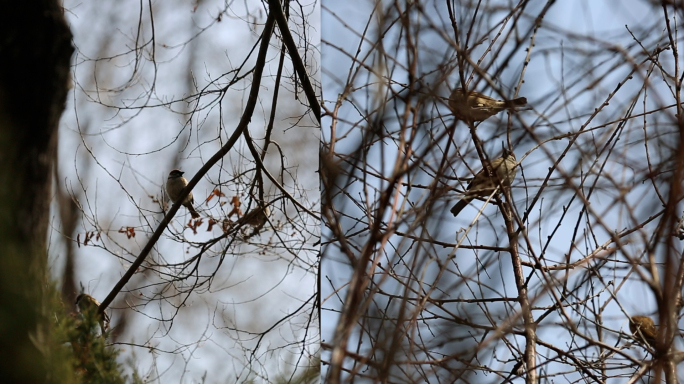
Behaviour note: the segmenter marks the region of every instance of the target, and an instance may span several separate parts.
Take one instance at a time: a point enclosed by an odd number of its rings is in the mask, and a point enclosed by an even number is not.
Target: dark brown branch
[[[294,67],[301,80],[303,88],[309,103],[319,125],[321,121],[321,114],[320,105],[310,81],[306,68],[298,52],[297,46],[290,32],[287,20],[285,16],[278,0],[269,0],[269,6],[270,12],[269,17],[275,17],[284,42],[287,48]]]

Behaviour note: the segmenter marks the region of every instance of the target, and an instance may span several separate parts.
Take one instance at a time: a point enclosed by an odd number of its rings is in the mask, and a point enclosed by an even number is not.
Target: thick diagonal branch
[[[282,36],[283,41],[287,49],[295,69],[302,82],[302,86],[310,106],[319,124],[321,121],[321,115],[320,106],[304,64],[298,52],[297,46],[290,32],[287,20],[281,7],[279,0],[269,0],[270,17],[274,17],[277,23]]]

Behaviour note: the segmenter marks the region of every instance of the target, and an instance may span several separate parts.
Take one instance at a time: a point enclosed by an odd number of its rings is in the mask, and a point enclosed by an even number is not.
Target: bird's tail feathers
[[[523,106],[527,104],[527,101],[525,97],[521,97],[514,99],[505,101],[506,107],[510,108],[515,107]]]
[[[190,213],[192,218],[195,219],[200,217],[200,214],[195,210],[193,206],[189,204],[187,207]]]
[[[452,207],[450,211],[455,218],[466,206],[467,206],[470,201],[470,199],[469,199],[464,198],[459,201]]]

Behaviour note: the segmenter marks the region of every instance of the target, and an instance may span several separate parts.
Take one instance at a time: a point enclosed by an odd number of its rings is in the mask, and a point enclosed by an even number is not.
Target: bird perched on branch
[[[247,224],[256,227],[264,225],[271,214],[269,206],[262,202],[258,202],[257,207],[252,210],[243,216],[242,220]]]
[[[448,104],[455,117],[461,120],[474,122],[483,121],[496,114],[506,109],[514,109],[518,107],[526,106],[527,102],[526,97],[521,97],[510,100],[498,100],[475,91],[468,91],[467,97],[462,88],[456,88],[451,93]]]
[[[178,199],[183,188],[188,184],[187,180],[183,176],[184,172],[174,168],[169,174],[166,185],[166,191],[170,199],[175,203]],[[200,217],[199,213],[193,208],[194,201],[192,191],[186,197],[182,203],[182,205],[186,207],[190,213],[193,219]]]
[[[98,322],[100,326],[103,337],[105,332],[108,327],[110,319],[106,313],[98,314],[98,311],[100,304],[98,301],[88,294],[83,293],[78,295],[75,302],[81,314],[85,315],[94,316],[98,316]]]
[[[654,348],[655,344],[658,330],[654,322],[650,317],[636,315],[638,316],[632,316],[630,320],[630,330],[638,341],[643,342]]]
[[[491,161],[491,168],[492,174],[488,173],[487,166],[476,174],[467,187],[464,197],[451,208],[450,212],[456,217],[468,204],[475,196],[483,197],[487,197],[491,195],[501,183],[502,186],[509,188],[516,175],[516,169],[517,161],[513,153],[504,148],[503,156]],[[499,194],[502,189],[499,188]]]

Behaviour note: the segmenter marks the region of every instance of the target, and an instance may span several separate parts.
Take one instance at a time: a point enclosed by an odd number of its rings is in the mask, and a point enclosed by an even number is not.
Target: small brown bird
[[[633,334],[636,339],[641,342],[645,342],[652,347],[654,347],[657,336],[657,328],[653,321],[649,316],[631,316],[630,326],[630,330]]]
[[[173,169],[170,173],[167,180],[166,187],[166,191],[170,199],[175,203],[184,187],[188,184],[187,180],[183,176],[184,172],[177,169]],[[199,213],[193,208],[194,201],[192,191],[186,197],[182,204],[182,205],[186,207],[190,213],[193,219],[200,217]]]
[[[474,91],[469,91],[466,97],[462,88],[457,88],[452,91],[449,101],[449,106],[455,117],[461,120],[474,122],[483,121],[496,114],[506,109],[513,109],[526,105],[527,101],[525,97],[521,97],[510,100],[498,100]]]
[[[502,157],[495,159],[491,161],[491,168],[496,176],[490,176],[485,167],[475,175],[469,184],[463,198],[451,208],[450,212],[456,217],[468,204],[475,196],[483,197],[487,197],[492,194],[500,182],[505,187],[509,187],[514,179],[516,174],[516,169],[517,161],[513,153],[504,148],[504,152]]]
[[[88,314],[92,316],[96,316],[100,303],[90,295],[83,293],[78,295],[75,302],[80,312],[85,315]],[[98,322],[100,326],[103,337],[105,332],[109,325],[110,320],[107,314],[104,311],[98,318]]]
[[[258,206],[243,216],[242,220],[247,224],[256,227],[260,226],[266,223],[268,217],[270,216],[271,212],[269,207],[263,203],[258,203]]]

